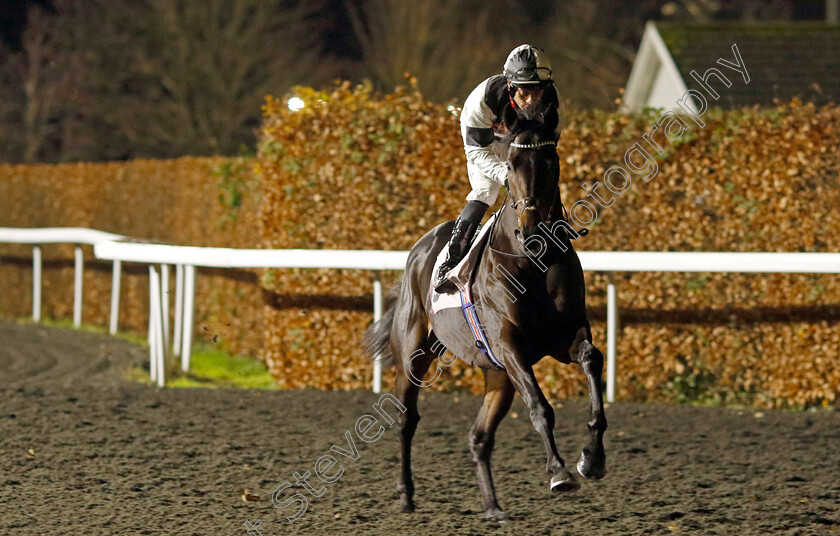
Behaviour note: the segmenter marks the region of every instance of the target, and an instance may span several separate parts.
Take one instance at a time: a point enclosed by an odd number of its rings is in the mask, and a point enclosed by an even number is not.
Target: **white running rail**
[[[114,261],[114,285],[112,293],[111,328],[115,333],[119,304],[119,263],[123,261],[150,264],[150,358],[155,381],[163,385],[163,353],[168,344],[168,265],[176,265],[175,325],[173,333],[175,355],[180,353],[182,369],[188,371],[193,324],[196,267],[237,268],[334,268],[374,270],[375,274],[374,289],[374,320],[381,318],[384,300],[379,270],[403,270],[408,256],[408,251],[334,250],[281,250],[209,248],[126,242],[125,237],[84,229],[20,229],[0,228],[0,242],[25,243],[67,242],[93,244],[95,256],[100,259]],[[625,272],[794,273],[840,273],[840,253],[640,252],[604,252],[578,251],[584,271]],[[612,402],[615,398],[618,322],[617,291],[611,279],[607,291],[607,401]],[[374,365],[373,391],[377,393],[381,391],[381,366],[377,359]],[[161,275],[157,275],[154,264],[161,264]],[[77,292],[80,312],[81,293],[78,287]],[[40,275],[40,262],[34,268]],[[33,257],[41,258],[37,248]]]
[[[33,321],[40,322],[41,316],[42,278],[42,255],[40,244],[69,243],[76,244],[74,259],[74,308],[73,318],[75,327],[80,327],[82,318],[83,253],[80,244],[93,245],[99,242],[125,239],[123,235],[82,228],[16,228],[0,227],[0,243],[34,244],[33,251]],[[121,265],[119,260],[115,260],[113,266],[112,297],[111,309],[112,313],[110,330],[112,334],[117,332],[116,318],[113,313],[119,309],[119,289]]]
[[[195,280],[196,267],[231,268],[321,268],[374,270],[375,274],[374,289],[374,321],[380,320],[382,314],[383,294],[379,270],[403,270],[408,257],[408,251],[332,250],[314,250],[292,249],[278,250],[215,248],[107,241],[95,245],[94,252],[98,259],[155,264],[167,265],[174,264],[185,273],[182,286],[180,277],[176,277],[175,353],[180,352],[182,371],[189,370],[194,308]],[[153,328],[150,323],[150,360],[163,359],[154,351],[162,345],[155,338],[158,333],[167,333],[166,329]],[[381,390],[382,367],[378,357],[374,362],[373,391],[378,394]],[[149,304],[156,317],[149,322],[159,323],[158,316],[168,327],[167,307],[158,315],[156,304]],[[164,301],[168,292],[168,284],[156,288],[150,279],[151,293],[162,292]],[[164,336],[163,347],[168,347],[168,339]],[[179,312],[178,303],[184,304]],[[152,370],[161,371],[161,366]]]

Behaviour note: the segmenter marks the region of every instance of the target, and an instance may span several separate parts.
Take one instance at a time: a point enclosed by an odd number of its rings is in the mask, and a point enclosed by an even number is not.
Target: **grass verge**
[[[190,361],[190,369],[187,373],[180,370],[180,362],[177,357],[170,357],[166,365],[166,388],[234,388],[272,390],[277,389],[277,383],[269,373],[264,363],[248,356],[235,355],[227,353],[212,345],[195,344],[193,348]],[[152,385],[149,378],[148,361],[142,366],[133,366],[126,370],[124,376],[125,380]],[[119,332],[113,336],[148,349],[148,340],[135,334]],[[39,325],[60,329],[76,329],[71,320],[57,320],[43,319]],[[108,336],[108,328],[83,324],[78,330]],[[35,325],[32,319],[18,319],[20,325]]]

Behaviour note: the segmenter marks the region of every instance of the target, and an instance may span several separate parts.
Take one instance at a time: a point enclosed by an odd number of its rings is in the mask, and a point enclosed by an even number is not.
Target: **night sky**
[[[36,6],[51,12],[55,11],[51,0],[0,0],[0,41],[13,50],[19,50],[21,34],[26,26],[28,8]],[[342,58],[353,59],[360,59],[360,49],[353,35],[352,27],[344,6],[344,0],[327,0],[328,11],[332,14],[332,23],[325,32],[326,46],[327,50]],[[793,3],[793,20],[811,20],[824,18],[825,8],[825,0],[800,0]],[[513,0],[529,13],[535,23],[556,5],[556,0]]]
[[[19,50],[21,45],[20,38],[26,26],[28,10],[29,6],[36,5],[49,12],[56,12],[50,0],[0,0],[0,42],[15,51]]]
[[[333,13],[333,26],[326,33],[326,49],[340,57],[357,60],[361,59],[361,53],[358,44],[353,35],[352,25],[346,11],[344,4],[344,0],[327,0],[328,10]]]

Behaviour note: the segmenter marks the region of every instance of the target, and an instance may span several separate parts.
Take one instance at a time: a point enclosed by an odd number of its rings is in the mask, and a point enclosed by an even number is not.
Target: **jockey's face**
[[[520,87],[516,89],[513,99],[516,105],[525,111],[530,111],[536,108],[540,101],[545,90],[536,88],[532,89],[528,89]]]

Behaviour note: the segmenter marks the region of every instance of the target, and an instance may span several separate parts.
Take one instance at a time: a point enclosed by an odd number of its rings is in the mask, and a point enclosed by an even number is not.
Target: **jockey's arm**
[[[484,81],[476,87],[466,100],[460,116],[461,129],[467,161],[478,168],[483,175],[503,185],[509,174],[509,169],[507,165],[493,149],[494,133],[492,128],[495,115],[485,101],[487,81]]]

